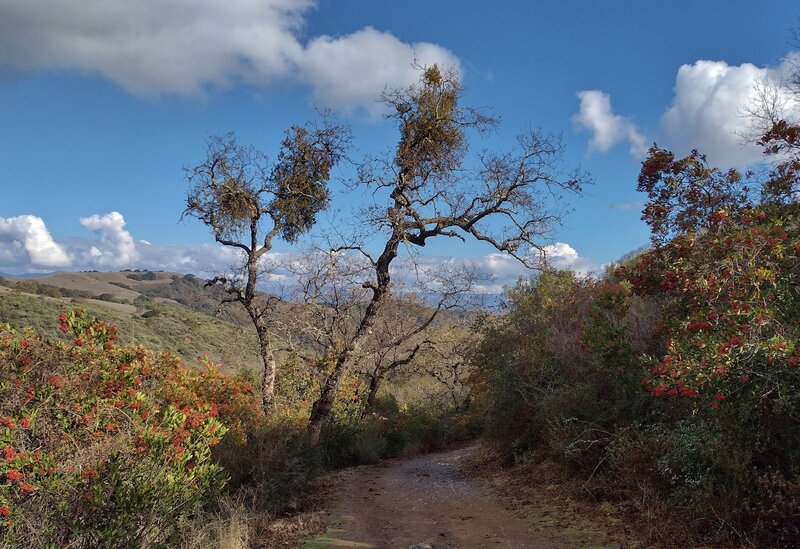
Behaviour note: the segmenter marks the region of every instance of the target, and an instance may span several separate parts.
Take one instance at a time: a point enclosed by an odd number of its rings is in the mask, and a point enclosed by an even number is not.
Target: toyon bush
[[[738,188],[745,177],[734,170],[725,172],[709,167],[696,151],[684,159],[675,159],[671,153],[654,147],[643,165],[638,188],[649,196],[643,219],[652,227],[654,248],[616,275],[629,280],[639,295],[661,295],[673,304],[664,327],[667,336],[663,353],[653,359],[653,365],[643,383],[655,396],[685,396],[702,400],[713,409],[720,409],[729,398],[753,414],[784,414],[789,418],[797,418],[800,351],[800,296],[797,289],[800,270],[800,234],[797,205],[768,199],[769,182],[763,184],[761,203],[755,204]]]
[[[642,218],[651,228],[651,247],[624,259],[600,277],[582,280],[567,272],[546,272],[507,291],[508,313],[484,327],[484,338],[476,354],[471,383],[486,411],[487,434],[505,457],[531,464],[555,461],[573,478],[584,478],[580,489],[595,500],[624,501],[639,512],[648,543],[660,546],[705,546],[800,547],[800,210],[800,128],[779,125],[761,141],[769,154],[784,153],[767,176],[715,168],[696,150],[683,158],[654,146],[643,163],[637,189],[648,196]]]
[[[246,425],[260,414],[254,404],[254,389],[248,380],[225,375],[206,358],[201,369],[186,368],[176,356],[133,345],[118,345],[116,328],[77,310],[59,315],[60,330],[69,336],[69,341],[47,339],[32,332],[0,325],[0,538],[3,545],[25,546],[138,547],[175,546],[181,523],[216,500],[227,479],[223,469],[211,460],[211,450],[225,434],[243,439]]]

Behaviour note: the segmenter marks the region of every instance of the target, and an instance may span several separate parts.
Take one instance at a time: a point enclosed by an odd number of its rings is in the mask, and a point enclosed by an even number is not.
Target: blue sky
[[[562,267],[593,269],[647,243],[648,231],[639,218],[642,199],[634,190],[644,148],[654,141],[684,153],[695,146],[721,165],[745,165],[760,158],[756,148],[743,146],[739,134],[748,127],[742,112],[758,79],[784,75],[793,51],[790,29],[798,25],[797,2],[695,1],[674,2],[616,1],[401,2],[310,0],[154,0],[143,2],[73,0],[67,7],[54,0],[9,0],[0,7],[0,271],[12,273],[66,269],[166,268],[207,272],[219,267],[230,257],[210,246],[211,239],[203,225],[179,221],[186,189],[181,168],[201,161],[206,137],[228,131],[270,153],[288,126],[314,118],[314,106],[331,107],[352,125],[356,146],[362,152],[379,152],[397,141],[393,126],[382,119],[375,98],[382,87],[404,85],[413,80],[410,59],[457,65],[467,89],[465,103],[489,107],[504,122],[484,145],[504,149],[529,125],[563,135],[568,162],[592,172],[596,181],[548,242]],[[525,271],[491,255],[490,249],[469,243],[433,245],[430,255],[478,258],[505,283]],[[359,204],[360,196],[338,193],[334,205],[344,210]]]

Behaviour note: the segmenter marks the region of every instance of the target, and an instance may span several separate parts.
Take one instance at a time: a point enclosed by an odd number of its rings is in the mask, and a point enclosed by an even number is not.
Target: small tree
[[[539,266],[544,251],[541,239],[560,218],[560,210],[546,203],[546,197],[557,197],[562,191],[579,192],[588,178],[580,172],[564,173],[560,170],[562,147],[558,139],[534,130],[520,136],[516,150],[499,154],[482,153],[477,157],[476,168],[466,167],[463,161],[468,148],[466,130],[487,131],[496,121],[475,109],[459,106],[462,90],[457,74],[442,71],[435,65],[424,70],[420,84],[384,95],[384,101],[393,111],[390,116],[399,124],[400,139],[392,154],[365,162],[359,170],[359,181],[378,200],[385,197],[386,203],[376,202],[363,216],[373,236],[377,230],[385,238],[378,256],[370,253],[363,241],[350,242],[338,248],[358,251],[368,261],[370,276],[362,284],[371,294],[358,321],[357,330],[337,349],[333,366],[312,409],[309,428],[312,445],[318,441],[322,425],[331,412],[341,380],[359,357],[371,336],[380,312],[390,299],[392,291],[392,265],[399,255],[402,246],[419,249],[435,238],[476,239],[516,258],[531,267]]]
[[[209,140],[205,161],[195,167],[186,169],[189,188],[184,215],[196,218],[209,227],[217,243],[239,250],[243,260],[234,276],[215,276],[206,286],[220,285],[225,294],[222,303],[241,303],[257,331],[263,365],[261,388],[261,401],[265,412],[273,406],[276,367],[270,327],[269,313],[273,309],[275,297],[257,293],[266,253],[272,249],[274,238],[281,238],[292,244],[314,225],[316,215],[327,206],[329,197],[327,185],[332,167],[339,161],[349,140],[349,131],[344,127],[327,123],[320,127],[294,126],[287,132],[276,160],[271,163],[264,154],[252,148],[238,145],[231,134]]]
[[[354,336],[369,301],[370,289],[363,286],[363,279],[369,276],[372,266],[360,256],[322,249],[315,249],[301,255],[303,260],[285,263],[284,268],[295,276],[298,282],[291,311],[275,323],[281,339],[287,346],[285,350],[301,358],[307,364],[309,374],[315,379],[324,382],[330,373],[331,362]],[[365,342],[352,369],[356,376],[368,382],[365,412],[371,407],[382,379],[400,369],[408,368],[420,351],[435,351],[426,334],[438,326],[436,321],[442,311],[468,306],[475,286],[484,278],[468,265],[439,265],[426,267],[407,264],[409,280],[394,279],[396,296],[389,298],[374,321],[374,327]]]

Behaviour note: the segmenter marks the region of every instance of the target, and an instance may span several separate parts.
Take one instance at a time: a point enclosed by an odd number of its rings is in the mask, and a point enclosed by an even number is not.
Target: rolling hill
[[[218,301],[212,290],[203,288],[203,281],[192,275],[146,272],[96,272],[58,273],[35,279],[0,279],[0,321],[19,328],[29,326],[54,337],[60,336],[56,319],[59,313],[77,307],[82,307],[99,318],[118,325],[122,341],[140,343],[156,349],[166,349],[176,352],[189,364],[193,364],[201,354],[207,353],[216,361],[222,362],[227,369],[236,370],[259,367],[258,347],[256,337],[246,318],[231,306],[218,317],[214,315]]]

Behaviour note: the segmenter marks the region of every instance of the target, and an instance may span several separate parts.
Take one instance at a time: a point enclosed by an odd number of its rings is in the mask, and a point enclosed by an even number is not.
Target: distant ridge
[[[58,272],[36,273],[10,274],[0,271],[0,277],[9,278],[41,278],[49,276],[57,273]]]

